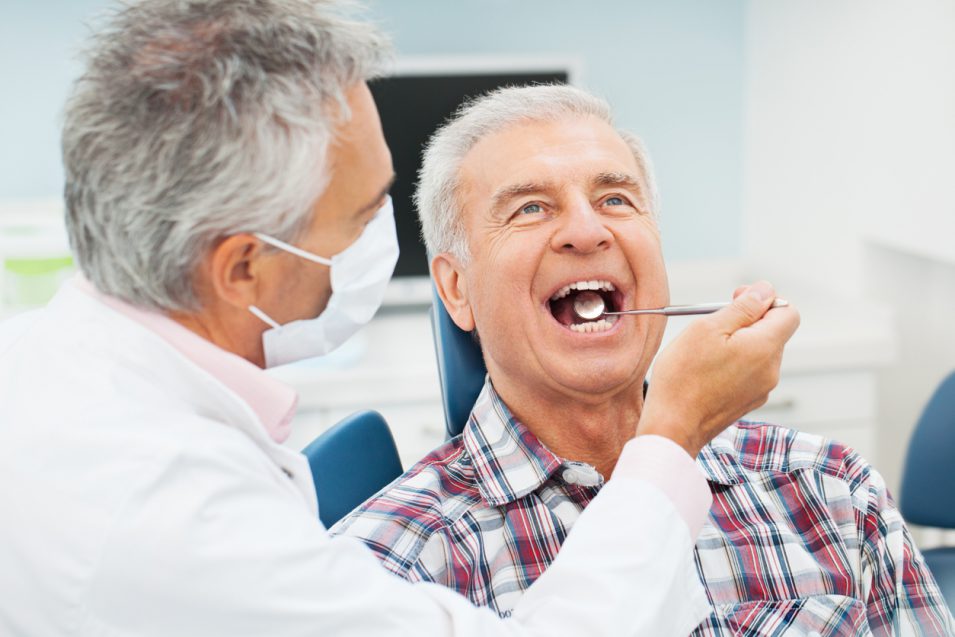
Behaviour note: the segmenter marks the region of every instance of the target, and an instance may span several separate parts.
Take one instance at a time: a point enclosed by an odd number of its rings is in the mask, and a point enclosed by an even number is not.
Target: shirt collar
[[[158,312],[138,308],[119,299],[99,292],[83,276],[77,276],[73,281],[76,288],[157,334],[191,361],[210,374],[246,402],[260,419],[270,437],[277,443],[282,443],[288,438],[298,397],[294,390],[269,376],[261,369],[243,358],[219,347],[166,316]]]
[[[563,460],[550,451],[521,423],[514,417],[500,398],[488,378],[473,408],[463,434],[463,442],[472,460],[476,475],[478,488],[483,498],[492,506],[500,506],[516,500],[538,489],[563,464]]]
[[[566,463],[541,443],[539,439],[514,417],[498,395],[488,377],[471,413],[462,435],[464,444],[472,460],[480,493],[491,506],[499,506],[516,500],[538,489],[562,466]],[[739,484],[745,481],[745,471],[738,461],[735,449],[729,433],[723,433],[703,448],[697,458],[697,464],[711,483],[726,486]]]

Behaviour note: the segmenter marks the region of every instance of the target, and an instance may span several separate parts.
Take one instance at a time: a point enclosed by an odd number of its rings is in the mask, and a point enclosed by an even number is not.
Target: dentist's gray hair
[[[536,85],[498,89],[468,102],[431,137],[425,149],[415,199],[423,236],[430,257],[446,251],[465,263],[469,257],[468,246],[462,222],[462,210],[457,197],[462,160],[477,143],[487,136],[519,123],[527,121],[551,121],[569,118],[593,116],[613,126],[612,112],[607,102],[580,89],[565,85]],[[648,199],[653,215],[658,209],[658,197],[651,163],[642,141],[636,136],[624,130],[616,129],[621,138],[626,142],[645,178],[648,190]]]
[[[194,273],[203,256],[223,237],[242,232],[262,231],[293,242],[308,225],[314,204],[329,182],[331,169],[325,160],[337,127],[349,116],[345,94],[349,87],[376,75],[390,56],[389,42],[372,27],[346,17],[353,3],[328,0],[147,0],[121,5],[91,42],[84,70],[67,102],[62,140],[68,234],[80,268],[97,289],[138,306],[165,311],[197,311]]]

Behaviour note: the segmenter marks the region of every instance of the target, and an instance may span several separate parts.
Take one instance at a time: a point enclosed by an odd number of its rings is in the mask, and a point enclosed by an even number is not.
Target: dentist
[[[204,636],[215,635],[686,635],[709,611],[693,567],[692,547],[711,500],[691,457],[696,449],[762,400],[776,381],[782,348],[799,321],[794,312],[766,312],[772,298],[753,292],[741,294],[730,308],[698,323],[657,360],[658,378],[634,440],[627,444],[612,478],[576,524],[558,558],[505,621],[439,585],[407,583],[386,573],[362,544],[347,538],[329,539],[316,514],[318,507],[306,459],[281,445],[288,433],[297,397],[261,369],[328,352],[371,319],[398,257],[389,191],[394,174],[367,81],[380,70],[388,46],[371,27],[346,18],[333,2],[297,0],[145,0],[119,8],[92,42],[85,67],[66,106],[63,139],[67,227],[82,275],[65,286],[47,307],[0,340],[0,635]]]

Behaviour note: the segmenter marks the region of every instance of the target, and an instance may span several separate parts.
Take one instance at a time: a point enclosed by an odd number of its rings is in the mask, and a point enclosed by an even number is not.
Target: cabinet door
[[[876,374],[869,371],[841,371],[810,374],[784,375],[764,406],[748,415],[744,419],[789,427],[828,438],[850,446],[870,461],[876,461]]]

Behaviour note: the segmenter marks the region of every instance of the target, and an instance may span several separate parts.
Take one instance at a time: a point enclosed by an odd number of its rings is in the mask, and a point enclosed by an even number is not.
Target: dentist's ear
[[[267,262],[263,258],[261,242],[250,234],[237,234],[224,239],[214,247],[203,265],[207,279],[206,283],[219,302],[224,303],[244,311],[248,306],[257,302],[257,294],[263,267],[275,265]]]
[[[438,293],[454,323],[461,329],[467,332],[475,330],[475,324],[467,293],[467,285],[460,262],[452,254],[442,253],[433,258],[431,265],[431,273]]]

